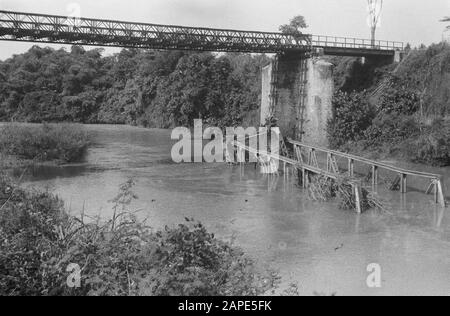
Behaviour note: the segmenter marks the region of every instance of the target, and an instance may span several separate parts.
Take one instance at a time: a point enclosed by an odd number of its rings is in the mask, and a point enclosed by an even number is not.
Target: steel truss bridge
[[[378,41],[374,43],[370,40],[353,38],[321,36],[303,34],[299,35],[287,35],[279,33],[246,31],[150,24],[97,19],[77,18],[52,15],[36,14],[6,11],[0,11],[0,40],[85,45],[151,49],[165,49],[199,51],[238,52],[261,53],[281,53],[285,52],[306,53],[320,48],[327,55],[364,56],[391,56],[404,48],[402,42]]]

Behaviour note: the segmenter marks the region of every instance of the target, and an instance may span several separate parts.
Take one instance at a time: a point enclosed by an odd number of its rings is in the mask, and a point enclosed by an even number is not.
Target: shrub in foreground
[[[16,187],[7,178],[1,177],[0,183],[0,295],[25,295],[48,294],[48,270],[46,266],[55,258],[60,256],[63,245],[59,233],[68,224],[67,217],[63,211],[63,204],[60,200],[46,192],[27,192]]]
[[[87,132],[84,131],[82,125],[68,124],[45,124],[41,125],[19,124],[8,124],[1,128],[0,135],[0,151],[4,154],[27,160],[44,161],[58,161],[66,163],[78,161],[82,158],[89,144],[89,138]]]
[[[30,192],[17,187],[4,177],[0,182],[1,197],[0,226],[0,295],[160,295],[187,295],[191,296],[212,295],[260,295],[273,288],[277,277],[271,271],[258,271],[252,260],[246,257],[242,251],[225,242],[219,240],[201,224],[186,218],[185,224],[155,232],[126,210],[135,197],[132,192],[133,182],[129,181],[121,186],[120,192],[114,201],[114,217],[108,222],[93,221],[86,223],[83,217],[77,218],[67,215],[64,210],[61,201],[50,193]],[[81,288],[68,288],[67,281],[69,274],[66,270],[72,264],[77,264],[81,270]]]

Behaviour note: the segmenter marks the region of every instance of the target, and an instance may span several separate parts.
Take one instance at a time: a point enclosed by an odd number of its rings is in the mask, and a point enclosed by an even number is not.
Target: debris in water
[[[310,182],[308,188],[308,193],[311,199],[320,202],[327,202],[337,198],[340,203],[339,205],[341,209],[348,210],[357,210],[357,204],[354,192],[353,186],[349,184],[349,180],[345,178],[339,180],[335,180],[322,176],[310,176]],[[374,208],[385,210],[383,203],[376,194],[370,192],[363,187],[361,190],[362,195],[361,200],[361,210],[364,211]]]

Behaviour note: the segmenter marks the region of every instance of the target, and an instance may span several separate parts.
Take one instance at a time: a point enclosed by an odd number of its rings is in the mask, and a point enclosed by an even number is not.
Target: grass
[[[89,137],[88,133],[84,131],[82,125],[70,124],[45,124],[41,125],[19,124],[10,123],[1,127],[0,134],[0,151],[3,156],[25,161],[44,162],[70,163],[80,161],[83,157],[89,144]]]

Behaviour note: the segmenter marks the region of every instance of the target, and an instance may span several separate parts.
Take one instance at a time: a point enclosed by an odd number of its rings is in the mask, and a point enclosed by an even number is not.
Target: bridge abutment
[[[283,136],[322,146],[328,146],[326,126],[328,120],[332,114],[332,99],[334,91],[333,65],[319,58],[309,58],[303,55],[279,55],[278,59],[263,69],[262,82],[261,123],[264,124],[270,116],[276,118]]]

